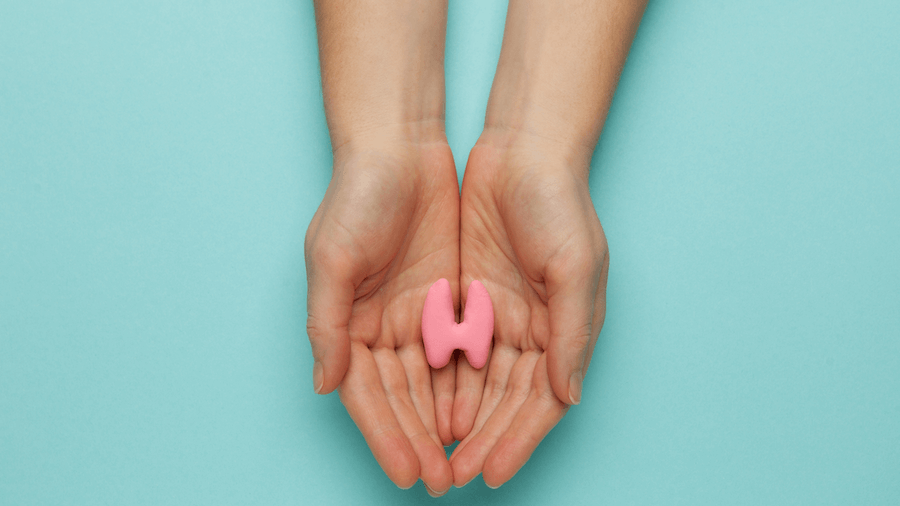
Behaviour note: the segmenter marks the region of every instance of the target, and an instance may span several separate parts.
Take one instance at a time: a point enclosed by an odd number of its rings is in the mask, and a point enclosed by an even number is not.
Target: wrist
[[[333,153],[335,175],[355,177],[364,173],[379,173],[384,176],[405,178],[408,182],[420,181],[422,175],[445,170],[453,173],[453,180],[456,178],[452,155],[441,122],[432,121],[400,124],[374,128],[356,133],[335,149]]]
[[[472,151],[477,158],[494,160],[489,164],[475,164],[492,166],[499,170],[525,170],[556,174],[566,173],[587,181],[593,149],[572,139],[563,139],[548,137],[540,133],[525,128],[506,126],[486,126]]]
[[[392,85],[380,84],[378,93],[373,92],[375,87],[367,88],[361,87],[354,91],[348,91],[342,96],[338,97],[325,94],[325,111],[333,150],[337,151],[348,144],[367,145],[381,142],[422,144],[445,141],[443,75],[441,71],[440,81],[426,85],[414,86],[409,83]]]
[[[485,118],[484,137],[494,144],[500,144],[512,149],[540,149],[548,154],[588,164],[598,139],[600,126],[595,117],[571,110],[567,102],[550,97],[548,93],[538,90],[539,86],[522,82],[506,87],[495,82]]]
[[[602,97],[588,86],[575,86],[559,74],[565,74],[553,62],[558,56],[554,51],[534,49],[535,53],[550,51],[549,55],[522,54],[518,47],[505,41],[504,49],[508,54],[502,53],[492,86],[485,117],[485,130],[503,130],[514,133],[517,138],[527,136],[537,139],[543,139],[570,151],[587,150],[592,152],[599,136],[605,114]]]
[[[351,127],[341,129],[337,128],[329,129],[332,140],[332,149],[336,160],[348,153],[373,152],[385,151],[407,153],[416,152],[433,145],[447,145],[447,141],[443,117],[429,117],[431,118],[385,120],[379,121],[362,121]]]

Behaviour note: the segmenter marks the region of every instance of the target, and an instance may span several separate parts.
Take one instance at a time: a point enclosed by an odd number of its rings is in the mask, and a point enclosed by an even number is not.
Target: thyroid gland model
[[[468,289],[463,319],[462,323],[456,323],[451,288],[448,280],[440,279],[431,286],[426,297],[422,317],[422,332],[427,361],[431,367],[438,369],[447,365],[454,350],[459,349],[464,351],[469,364],[476,368],[485,366],[488,358],[494,325],[494,317],[491,299],[485,287],[477,280],[471,282]]]

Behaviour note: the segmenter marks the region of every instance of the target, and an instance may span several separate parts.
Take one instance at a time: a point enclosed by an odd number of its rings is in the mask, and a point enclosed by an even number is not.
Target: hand
[[[340,398],[388,477],[401,488],[411,487],[420,476],[433,495],[447,491],[452,483],[451,471],[437,431],[431,370],[427,364],[420,333],[422,303],[431,284],[442,277],[452,280],[454,294],[458,294],[458,246],[459,194],[453,160],[446,142],[422,144],[407,143],[392,147],[379,143],[377,148],[335,152],[334,176],[306,234],[306,259],[308,275],[308,331],[315,359],[314,372],[315,391],[325,394],[338,387]],[[452,376],[445,388],[452,398]],[[445,433],[449,435],[449,413],[447,417]]]
[[[588,191],[587,166],[575,166],[564,156],[555,156],[556,145],[538,137],[516,142],[491,142],[491,135],[485,134],[470,154],[462,186],[460,253],[462,287],[476,279],[483,282],[491,296],[495,314],[495,331],[491,357],[485,370],[473,370],[460,356],[457,373],[457,400],[453,412],[453,435],[466,435],[450,459],[456,486],[462,486],[481,472],[487,485],[497,487],[511,478],[525,463],[538,444],[567,411],[569,405],[580,402],[583,378],[604,319],[608,263],[607,243]]]
[[[325,110],[335,154],[334,178],[308,232],[309,333],[315,357],[314,379],[317,392],[326,393],[340,385],[341,398],[387,475],[403,488],[420,476],[433,494],[467,482],[481,470],[489,486],[504,483],[521,467],[540,440],[580,397],[583,375],[603,319],[607,265],[606,243],[587,191],[587,166],[646,0],[553,3],[536,0],[510,1],[502,49],[485,118],[486,132],[470,156],[460,203],[453,164],[443,131],[446,1],[353,2],[346,0],[315,1]],[[456,299],[460,281],[482,280],[495,303],[495,343],[487,370],[473,370],[463,358],[429,374],[420,337],[421,308],[429,286],[440,277],[449,279]],[[523,143],[498,142],[487,134],[495,129],[526,132]],[[393,131],[361,151],[359,141],[386,127]],[[465,437],[448,464],[440,446]],[[399,139],[417,139],[412,143],[384,142]]]

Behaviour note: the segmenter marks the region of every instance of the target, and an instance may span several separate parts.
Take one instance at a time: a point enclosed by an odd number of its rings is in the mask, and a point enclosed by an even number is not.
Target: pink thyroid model
[[[463,350],[470,365],[476,368],[485,367],[488,357],[493,333],[494,317],[491,299],[485,287],[477,280],[472,281],[468,289],[463,321],[456,324],[451,288],[448,280],[440,279],[431,286],[426,297],[422,317],[422,332],[427,361],[431,367],[438,369],[447,365],[454,350],[459,349]]]

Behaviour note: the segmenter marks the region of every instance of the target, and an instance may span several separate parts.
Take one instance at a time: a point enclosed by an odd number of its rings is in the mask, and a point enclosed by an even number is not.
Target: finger
[[[548,349],[547,365],[550,381],[554,391],[561,401],[571,404],[579,404],[581,397],[585,359],[588,347],[594,336],[593,318],[596,289],[599,283],[601,259],[594,259],[590,252],[579,257],[562,259],[557,267],[548,270],[546,278],[548,289],[548,311],[550,334]]]
[[[490,359],[479,405],[476,412],[472,417],[472,423],[465,435],[458,439],[463,442],[456,448],[454,453],[459,451],[468,443],[466,439],[479,431],[502,400],[505,394],[512,370],[517,361],[522,354],[521,350],[507,345],[497,345],[492,350]],[[459,423],[456,418],[464,419],[465,414],[460,414],[460,409],[454,406],[454,424]]]
[[[440,442],[445,446],[449,446],[455,440],[452,428],[453,407],[456,388],[457,372],[457,357],[461,354],[455,350],[451,355],[450,360],[447,365],[439,369],[432,369],[432,383],[435,402],[435,412]],[[455,318],[458,319],[459,309],[459,285],[454,276],[447,276],[450,283],[453,296]]]
[[[462,448],[457,448],[450,460],[453,473],[454,484],[459,487],[463,486],[480,473],[490,452],[501,436],[507,430],[529,395],[536,362],[542,354],[535,351],[523,352],[510,372],[509,381],[505,393],[501,402],[486,421],[481,429],[470,438]]]
[[[526,402],[522,405],[509,428],[499,439],[490,452],[484,464],[482,475],[485,482],[489,487],[497,488],[513,477],[528,460],[538,445],[549,432],[564,416],[569,406],[558,399],[551,387],[547,374],[545,353],[537,364],[532,382],[532,390]]]
[[[446,367],[437,370],[431,369],[432,383],[434,394],[435,412],[438,434],[442,444],[447,447],[455,440],[452,431],[452,420],[454,399],[456,384],[456,372],[457,366],[455,353],[450,362]]]
[[[488,373],[488,366],[477,369],[470,364],[465,354],[459,353],[457,361],[456,384],[456,389],[453,407],[452,431],[454,438],[460,441],[464,440],[471,431],[480,407],[483,397],[485,380]],[[468,292],[468,288],[461,296],[461,306],[465,307]],[[465,286],[470,286],[474,279],[467,279]],[[488,365],[491,361],[489,350]]]
[[[485,380],[487,375],[488,367],[477,369],[471,366],[463,353],[459,353],[457,359],[455,392],[453,401],[451,430],[454,438],[461,441],[469,434],[472,428],[482,400]]]
[[[307,252],[308,295],[307,306],[308,311],[307,330],[314,358],[313,375],[313,382],[316,393],[323,394],[331,393],[341,382],[350,364],[350,340],[348,330],[354,295],[353,282],[346,273],[346,266],[351,264],[346,258],[346,254],[323,247],[314,247]]]
[[[442,494],[452,485],[452,473],[444,450],[428,432],[416,410],[409,392],[409,387],[402,363],[394,350],[384,348],[372,350],[372,354],[389,404],[403,432],[411,443],[419,464],[419,473],[426,486],[435,493]]]
[[[409,395],[413,406],[428,434],[438,446],[442,446],[437,429],[434,401],[434,396],[431,381],[431,370],[426,359],[424,349],[420,343],[415,343],[398,348],[395,353],[401,364],[402,370],[405,371]]]
[[[351,417],[359,428],[377,461],[389,478],[400,488],[410,488],[419,477],[419,460],[412,444],[402,429],[389,403],[373,356],[370,350],[362,343],[352,343],[350,366],[339,390],[341,400]]]

